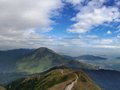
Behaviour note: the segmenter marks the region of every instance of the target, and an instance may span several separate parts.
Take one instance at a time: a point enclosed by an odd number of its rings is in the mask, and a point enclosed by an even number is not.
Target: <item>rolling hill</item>
[[[62,66],[63,67],[55,67],[43,73],[39,74],[37,74],[23,78],[15,81],[7,85],[7,90],[88,90],[86,89],[93,90],[101,90],[101,88],[92,81],[83,71],[79,71],[77,72]]]

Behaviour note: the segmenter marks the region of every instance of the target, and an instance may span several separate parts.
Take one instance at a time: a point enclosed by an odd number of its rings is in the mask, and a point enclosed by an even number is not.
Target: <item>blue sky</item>
[[[59,17],[55,17],[55,19],[53,16],[53,20],[55,20],[56,24],[52,25],[53,28],[54,29],[49,32],[45,33],[46,34],[52,36],[50,35],[61,37],[71,37],[76,36],[76,37],[80,35],[81,34],[75,33],[70,33],[67,31],[70,27],[72,25],[76,22],[74,21],[72,21],[71,18],[75,17],[78,12],[79,14],[79,10],[74,7],[71,3],[65,3],[65,5],[61,11],[60,10],[60,15]],[[115,21],[117,22],[112,21],[114,22],[105,22],[96,26],[93,26],[90,30],[90,31],[83,34],[90,35],[96,35],[100,37],[101,38],[110,38],[115,37],[119,34],[116,32],[119,31],[119,28],[118,28],[120,24],[120,22]],[[115,2],[116,4],[116,1],[114,0],[109,0],[103,4],[107,7],[112,7],[116,6]],[[111,32],[111,34],[107,34],[107,32]],[[85,6],[84,3],[83,6]]]
[[[18,48],[36,48],[44,46],[45,47],[51,48],[57,51],[62,51],[68,53],[68,49],[69,50],[76,52],[92,52],[87,50],[90,49],[94,50],[94,52],[103,52],[107,51],[108,52],[111,50],[116,50],[120,51],[120,1],[118,0],[51,0],[36,0],[32,1],[26,0],[1,0],[0,3],[0,13],[1,11],[0,20],[0,42],[2,42],[0,45],[0,49],[2,50]]]

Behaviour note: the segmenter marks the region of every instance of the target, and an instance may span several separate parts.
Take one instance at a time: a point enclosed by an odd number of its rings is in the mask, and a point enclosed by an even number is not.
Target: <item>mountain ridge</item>
[[[101,90],[101,88],[97,85],[82,71],[76,72],[66,67],[61,66],[59,67],[55,67],[46,72],[41,74],[37,74],[23,78],[15,81],[7,85],[7,90],[59,90],[57,89],[62,90],[84,90],[88,88],[90,89],[88,90]]]

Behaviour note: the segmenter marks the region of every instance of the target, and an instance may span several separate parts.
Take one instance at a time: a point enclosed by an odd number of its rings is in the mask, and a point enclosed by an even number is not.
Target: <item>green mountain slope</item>
[[[33,51],[33,52],[28,55],[27,55],[21,59],[20,59],[18,63],[17,61],[17,66],[16,64],[18,70],[23,72],[32,73],[37,73],[42,72],[49,69],[50,68],[54,67],[55,66],[64,65],[69,67],[70,65],[70,68],[72,64],[72,67],[83,68],[89,69],[93,69],[97,68],[91,65],[88,65],[84,63],[84,64],[79,62],[79,61],[68,60],[66,59],[62,56],[51,50],[47,48],[42,47],[42,48],[37,49]]]
[[[83,71],[78,71],[76,72],[67,68],[63,67],[56,67],[58,68],[53,68],[50,70],[46,72],[41,74],[37,74],[23,78],[13,82],[8,85],[7,86],[7,90],[101,90],[101,88],[94,83]]]
[[[45,48],[42,47],[42,48],[37,49],[28,55],[24,57],[20,60],[19,61],[18,63],[17,61],[17,66],[18,70],[26,72],[33,73],[35,72],[36,73],[47,70],[48,69],[57,65],[59,65],[63,64],[67,62],[68,61],[53,51],[49,49]]]

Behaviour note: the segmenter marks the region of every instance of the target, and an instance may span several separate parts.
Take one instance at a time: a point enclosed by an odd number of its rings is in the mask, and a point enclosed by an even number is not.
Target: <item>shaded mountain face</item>
[[[101,90],[101,88],[97,85],[82,71],[76,72],[67,68],[64,67],[60,68],[62,67],[58,67],[47,71],[47,72],[39,74],[37,74],[23,78],[15,81],[7,85],[7,90],[88,90],[86,89],[93,90]]]
[[[15,49],[15,50],[1,51],[0,52],[0,72],[11,72],[15,71],[16,62],[21,58],[29,53],[33,51],[34,50],[28,49]]]
[[[87,60],[106,60],[108,59],[103,57],[91,55],[84,55],[76,57],[76,59]]]
[[[88,65],[84,63],[78,62],[80,61],[69,60],[60,55],[53,51],[47,48],[42,47],[42,48],[37,49],[27,55],[21,59],[20,59],[18,63],[17,61],[17,66],[16,64],[18,70],[22,72],[33,73],[37,73],[42,72],[48,70],[48,69],[53,67],[55,66],[64,65],[70,67],[75,67],[87,69],[96,69],[96,67],[91,65]]]
[[[88,70],[86,71],[85,71],[99,86],[103,88],[103,90],[120,90],[120,72],[119,71],[109,70]]]

